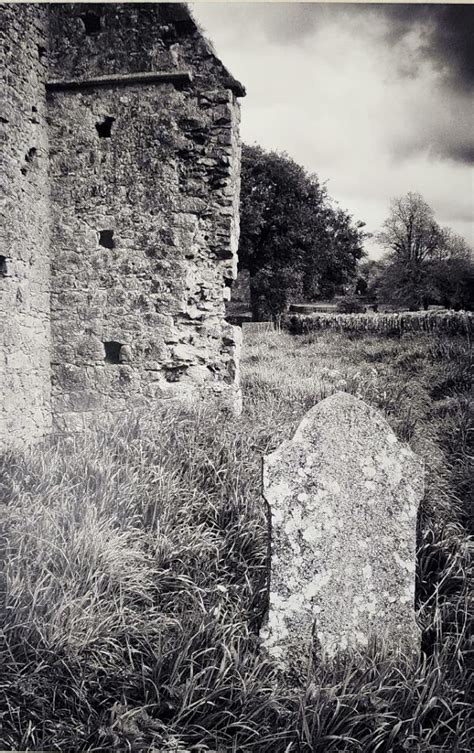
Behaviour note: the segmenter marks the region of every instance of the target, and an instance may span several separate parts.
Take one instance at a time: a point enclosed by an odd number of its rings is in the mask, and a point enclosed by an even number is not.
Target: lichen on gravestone
[[[382,414],[351,395],[339,392],[318,403],[305,415],[292,439],[283,442],[277,450],[263,459],[264,496],[270,507],[271,521],[271,566],[268,619],[262,631],[263,646],[286,667],[307,665],[314,655],[330,657],[349,649],[364,650],[373,638],[390,650],[415,651],[420,643],[414,608],[417,512],[423,493],[423,462],[406,446],[400,443]]]

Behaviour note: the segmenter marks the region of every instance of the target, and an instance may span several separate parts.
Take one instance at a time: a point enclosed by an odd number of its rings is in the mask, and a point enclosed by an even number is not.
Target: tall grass
[[[190,412],[162,409],[157,414],[71,440],[50,441],[41,450],[3,456],[0,467],[0,551],[3,563],[0,576],[0,748],[33,750],[234,751],[289,753],[299,751],[470,751],[474,730],[470,712],[470,623],[474,611],[468,595],[473,573],[468,527],[472,522],[468,496],[470,447],[469,354],[464,341],[415,336],[394,340],[366,336],[357,339],[332,333],[293,338],[286,334],[260,333],[244,344],[244,414],[239,420],[207,408]],[[338,388],[354,393],[384,411],[398,436],[426,459],[428,476],[420,523],[417,599],[424,648],[416,661],[386,656],[380,647],[317,669],[315,675],[291,686],[259,649],[258,631],[265,609],[267,523],[260,491],[261,457],[291,435],[306,409]]]

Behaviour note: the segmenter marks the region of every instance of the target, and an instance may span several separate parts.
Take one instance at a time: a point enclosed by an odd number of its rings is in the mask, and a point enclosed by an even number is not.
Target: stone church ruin
[[[225,321],[224,307],[237,266],[240,155],[238,98],[245,94],[244,87],[229,74],[197,27],[184,4],[75,4],[0,5],[0,20],[5,56],[2,66],[2,206],[0,266],[2,397],[0,405],[0,444],[24,444],[52,432],[80,432],[93,423],[139,409],[149,409],[164,399],[210,398],[239,409],[239,331]]]

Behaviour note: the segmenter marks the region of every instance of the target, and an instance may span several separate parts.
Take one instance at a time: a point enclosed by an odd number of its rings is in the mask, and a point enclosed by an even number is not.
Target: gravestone
[[[414,612],[417,510],[423,494],[423,468],[421,460],[406,446],[400,443],[381,414],[353,396],[339,392],[318,403],[303,418],[292,440],[284,441],[276,451],[264,458],[264,494],[271,511],[271,567],[268,621],[262,632],[265,646],[271,655],[289,666],[307,662],[313,654],[329,657],[347,649],[365,649],[372,637],[383,640],[388,649],[416,650],[420,639]]]

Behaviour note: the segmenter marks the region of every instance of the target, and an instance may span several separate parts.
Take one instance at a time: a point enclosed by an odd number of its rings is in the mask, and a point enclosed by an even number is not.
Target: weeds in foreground
[[[261,753],[470,751],[474,737],[470,678],[472,606],[468,599],[473,570],[467,527],[472,520],[468,498],[471,445],[468,388],[468,354],[462,340],[443,342],[426,337],[353,339],[334,334],[296,338],[268,333],[245,345],[245,413],[239,420],[206,409],[191,413],[163,410],[150,422],[139,421],[71,441],[53,442],[40,453],[6,455],[0,465],[0,553],[3,563],[0,576],[0,747],[31,750],[236,751]],[[421,515],[417,594],[424,649],[416,662],[388,657],[374,646],[367,655],[320,668],[298,689],[286,686],[276,667],[259,653],[257,634],[265,607],[266,519],[260,492],[260,457],[292,433],[306,409],[338,388],[353,392],[384,411],[397,434],[426,459],[427,491]]]

